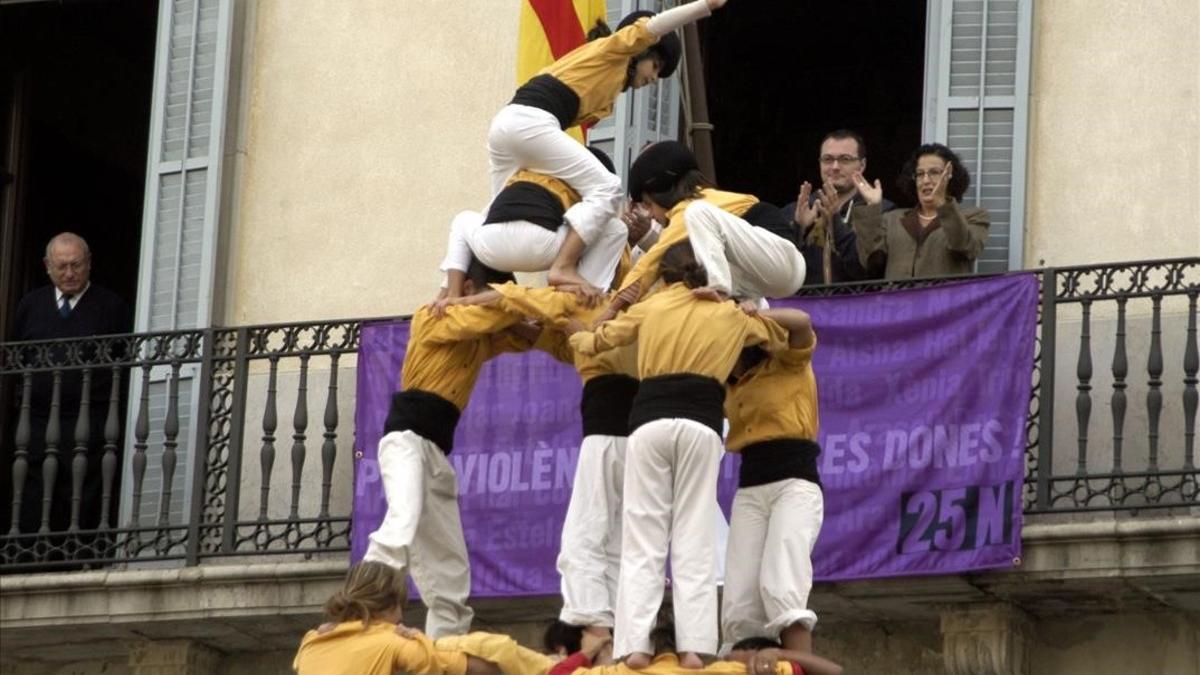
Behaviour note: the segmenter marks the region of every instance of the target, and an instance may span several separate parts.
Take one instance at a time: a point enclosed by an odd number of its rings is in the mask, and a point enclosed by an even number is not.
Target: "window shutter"
[[[946,143],[961,157],[973,180],[962,201],[980,206],[989,210],[991,221],[989,242],[977,262],[978,272],[999,272],[1022,267],[1025,181],[1025,157],[1032,0],[930,0],[928,22],[924,139]]]
[[[156,58],[135,324],[137,332],[201,329],[211,325],[224,126],[232,25],[232,0],[160,0]],[[179,375],[179,444],[169,512],[171,525],[185,522],[192,483],[193,456],[197,431],[191,421],[198,418],[199,390],[198,367],[184,364]],[[151,373],[149,388],[150,435],[140,512],[136,515],[143,526],[156,523],[163,478],[161,456],[170,367],[156,367]],[[143,383],[136,373],[131,378],[129,414],[126,426],[126,453],[122,521],[127,524],[133,514],[127,512],[133,485],[130,463],[134,426]]]

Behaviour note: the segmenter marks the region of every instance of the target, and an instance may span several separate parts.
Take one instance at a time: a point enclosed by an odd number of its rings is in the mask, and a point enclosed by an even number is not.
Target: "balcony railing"
[[[1,345],[0,390],[11,403],[4,411],[4,465],[11,468],[11,513],[0,534],[0,571],[11,572],[178,561],[191,565],[216,557],[347,552],[351,519],[349,499],[334,500],[335,493],[348,494],[351,470],[334,475],[337,465],[352,466],[350,435],[341,422],[338,364],[358,351],[360,320],[207,329]],[[1200,257],[1040,270],[1041,292],[1037,359],[1027,421],[1026,514],[1129,511],[1199,507],[1194,449],[1198,395],[1197,298],[1200,293]],[[25,480],[31,470],[40,469],[43,486],[52,489],[67,464],[72,467],[70,520],[63,529],[51,526],[54,499],[43,493],[34,527],[20,525]],[[803,290],[802,296],[878,293],[951,281],[943,278],[834,285]],[[84,475],[98,472],[103,504],[99,517],[84,511]],[[290,408],[290,444],[284,474],[276,468],[278,445],[289,429],[278,429],[283,399]],[[68,386],[104,381],[107,388],[64,410]],[[121,519],[109,518],[122,469],[127,479]],[[177,495],[181,457],[190,464],[186,504]],[[30,455],[31,442],[44,420],[44,454]],[[309,428],[310,395],[323,413],[316,430]],[[88,430],[102,427],[103,447],[89,450]],[[1108,418],[1093,415],[1093,399],[1109,402]],[[35,411],[35,392],[48,390],[48,408]],[[1092,359],[1111,355],[1110,365],[1098,376]],[[1133,384],[1146,389],[1142,400],[1130,400]],[[123,429],[127,406],[133,410],[131,429]],[[123,464],[118,460],[127,441],[130,449]],[[310,460],[309,449],[316,449],[319,464]]]

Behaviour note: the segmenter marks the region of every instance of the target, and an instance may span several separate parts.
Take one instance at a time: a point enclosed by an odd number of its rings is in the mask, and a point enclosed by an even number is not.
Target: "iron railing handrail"
[[[190,436],[167,434],[153,445],[142,416],[124,432],[141,464],[180,444],[192,448],[192,502],[186,523],[160,517],[156,523],[135,519],[123,526],[76,527],[70,532],[6,534],[9,523],[0,523],[0,569],[9,571],[148,560],[183,560],[190,565],[214,557],[287,553],[341,552],[349,549],[350,514],[330,513],[329,494],[339,431],[337,372],[339,356],[357,352],[363,325],[409,319],[408,314],[327,321],[282,322],[51,340],[0,342],[0,385],[15,381],[26,390],[33,379],[79,372],[86,378],[99,371],[136,373],[145,383],[156,368],[161,383],[177,386],[182,367],[196,369],[198,413]],[[1126,511],[1198,506],[1194,452],[1197,387],[1196,306],[1200,288],[1200,257],[1041,268],[1006,274],[1036,274],[1040,283],[1038,348],[1027,422],[1025,512],[1030,513]],[[1122,467],[1119,453],[1113,466],[1089,466],[1087,448],[1093,390],[1091,348],[1086,338],[1079,346],[1075,408],[1081,438],[1075,470],[1056,469],[1053,434],[1056,410],[1070,405],[1055,388],[1058,341],[1058,306],[1081,306],[1086,336],[1091,305],[1115,300],[1120,318],[1113,398],[1125,407],[1128,370],[1124,339],[1126,305],[1142,297],[1153,300],[1149,322],[1152,338],[1147,366],[1151,436],[1147,451],[1155,454],[1162,432],[1157,426],[1166,372],[1159,338],[1163,298],[1187,295],[1189,305],[1183,369],[1184,459],[1179,465],[1161,466],[1153,455],[1148,467]],[[268,512],[269,495],[276,439],[284,453],[289,434],[287,415],[277,415],[276,372],[282,360],[299,360],[300,385],[290,425],[292,452],[291,510],[286,517]],[[798,297],[821,297],[894,291],[980,279],[980,274],[929,278],[849,282],[801,289]],[[316,516],[298,511],[300,477],[310,444],[320,447],[322,508]],[[261,434],[258,517],[241,510],[245,440]],[[268,393],[258,434],[247,416],[250,365],[267,361]],[[307,380],[312,358],[328,359],[328,381],[311,384],[315,392],[325,391],[325,414],[310,431],[307,404]],[[112,454],[123,443],[114,412],[126,404],[146,407],[146,400],[117,402],[115,385],[106,407],[95,411],[97,418],[107,415],[104,450]],[[76,429],[57,429],[56,462],[64,465],[81,458]],[[18,423],[17,436],[31,433]],[[1114,448],[1123,441],[1118,428]]]

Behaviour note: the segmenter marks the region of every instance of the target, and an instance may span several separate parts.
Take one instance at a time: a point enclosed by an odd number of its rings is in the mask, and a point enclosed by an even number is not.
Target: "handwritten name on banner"
[[[799,307],[811,313],[820,340],[814,358],[820,393],[820,470],[825,496],[825,522],[813,557],[818,581],[923,574],[946,574],[1009,566],[1019,557],[1026,418],[1031,387],[1038,288],[1034,275],[1018,274],[932,287],[859,296],[780,300],[774,305]],[[463,522],[471,557],[473,596],[557,594],[560,583],[554,565],[578,452],[580,383],[573,369],[538,353],[502,356],[487,365],[460,423],[450,460],[458,476]],[[357,449],[352,558],[360,559],[386,508],[374,455],[393,390],[397,387],[407,336],[406,322],[363,326],[358,373]],[[726,514],[736,489],[738,457],[724,457],[717,491]]]

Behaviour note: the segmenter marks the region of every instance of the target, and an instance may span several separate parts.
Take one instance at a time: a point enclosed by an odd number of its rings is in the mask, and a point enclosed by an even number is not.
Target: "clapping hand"
[[[812,191],[812,185],[807,181],[802,183],[796,204],[793,220],[797,224],[804,230],[812,226],[818,216],[818,203],[811,199]]]
[[[867,203],[873,205],[881,203],[883,196],[882,186],[880,180],[876,179],[873,185],[867,182],[861,172],[853,172],[852,179],[859,193]]]
[[[839,194],[835,186],[830,182],[825,182],[822,188],[817,194],[821,209],[818,215],[825,215],[831,218],[838,212],[840,206],[839,201]]]
[[[946,195],[949,183],[953,175],[954,168],[952,162],[947,162],[944,167],[943,171],[934,189],[933,196],[935,207],[940,208],[946,201]]]

